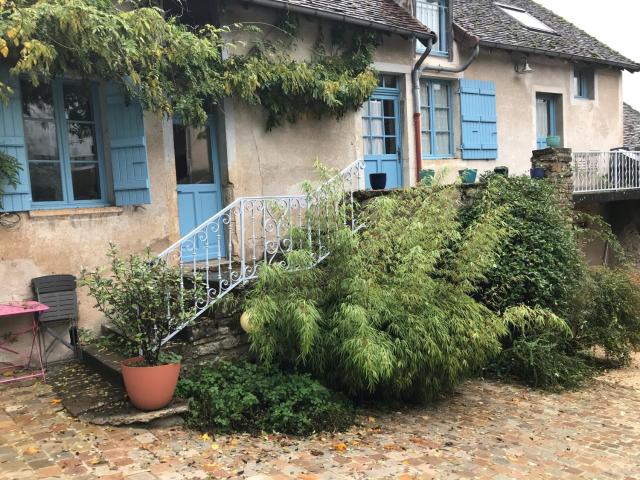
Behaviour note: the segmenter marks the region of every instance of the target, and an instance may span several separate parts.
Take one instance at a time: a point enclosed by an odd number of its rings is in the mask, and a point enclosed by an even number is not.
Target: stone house
[[[380,74],[379,87],[360,111],[347,113],[342,119],[305,119],[267,132],[262,108],[228,99],[213,113],[206,129],[198,131],[126,103],[120,93],[99,82],[91,90],[64,79],[36,89],[14,79],[15,93],[8,106],[0,106],[0,147],[22,161],[21,185],[6,192],[0,224],[0,300],[30,298],[30,279],[53,273],[78,274],[81,266],[94,267],[104,263],[108,241],[116,242],[124,253],[141,251],[146,245],[158,253],[239,197],[298,193],[302,181],[313,176],[314,159],[337,169],[363,158],[367,173],[387,172],[387,187],[415,185],[421,168],[474,168],[482,171],[505,165],[514,173],[528,172],[532,150],[546,146],[547,136],[558,135],[562,145],[578,150],[607,150],[623,145],[622,70],[639,71],[640,66],[530,0],[510,0],[504,4],[486,0],[251,0],[203,2],[187,1],[190,22],[225,24],[244,22],[270,26],[283,9],[299,16],[300,24],[295,56],[308,57],[322,25],[338,23],[364,26],[380,33],[384,41],[376,50],[374,67]],[[79,297],[80,326],[95,329],[102,319],[82,290]],[[58,133],[77,126],[68,139]]]

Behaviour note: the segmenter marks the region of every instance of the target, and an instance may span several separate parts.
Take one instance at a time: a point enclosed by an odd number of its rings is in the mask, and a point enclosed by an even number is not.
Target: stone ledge
[[[30,218],[35,218],[66,217],[106,215],[119,215],[123,213],[124,209],[122,207],[110,206],[105,207],[94,207],[80,208],[58,209],[52,209],[32,210],[28,212]]]

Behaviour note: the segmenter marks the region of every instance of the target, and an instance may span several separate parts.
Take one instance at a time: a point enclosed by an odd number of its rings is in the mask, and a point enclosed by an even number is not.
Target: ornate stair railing
[[[354,229],[358,228],[354,212],[354,192],[364,189],[364,162],[356,161],[308,195],[243,197],[237,199],[161,253],[157,257],[171,265],[179,266],[181,273],[180,287],[184,295],[192,296],[197,310],[195,317],[180,326],[171,334],[164,338],[162,344],[167,342],[224,296],[242,284],[257,278],[261,265],[280,261],[285,269],[291,268],[283,258],[286,253],[300,247],[313,244],[313,255],[316,265],[330,254],[322,238],[331,227],[329,224],[315,232],[311,230],[310,217],[326,214],[328,219],[331,212],[322,212],[321,208],[332,208],[324,201],[329,194],[336,196],[345,207],[348,217],[343,219]],[[305,238],[293,233],[307,231]],[[195,282],[200,282],[199,288],[195,286]]]
[[[619,150],[612,151],[573,152],[573,171],[574,193],[593,193],[636,189],[640,189],[640,152]]]

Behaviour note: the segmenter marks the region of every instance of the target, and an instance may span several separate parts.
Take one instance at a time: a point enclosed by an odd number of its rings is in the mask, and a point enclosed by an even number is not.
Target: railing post
[[[239,278],[244,284],[245,278],[246,263],[245,248],[245,201],[243,197],[240,202],[240,213],[239,217],[240,225],[240,274]]]

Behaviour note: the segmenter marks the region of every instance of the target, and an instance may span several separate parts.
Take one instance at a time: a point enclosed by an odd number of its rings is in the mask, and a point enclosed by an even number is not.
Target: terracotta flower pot
[[[172,399],[177,385],[181,364],[179,363],[155,366],[130,366],[143,360],[142,356],[122,361],[121,368],[126,391],[132,404],[138,409],[147,411],[160,409],[169,404]]]

